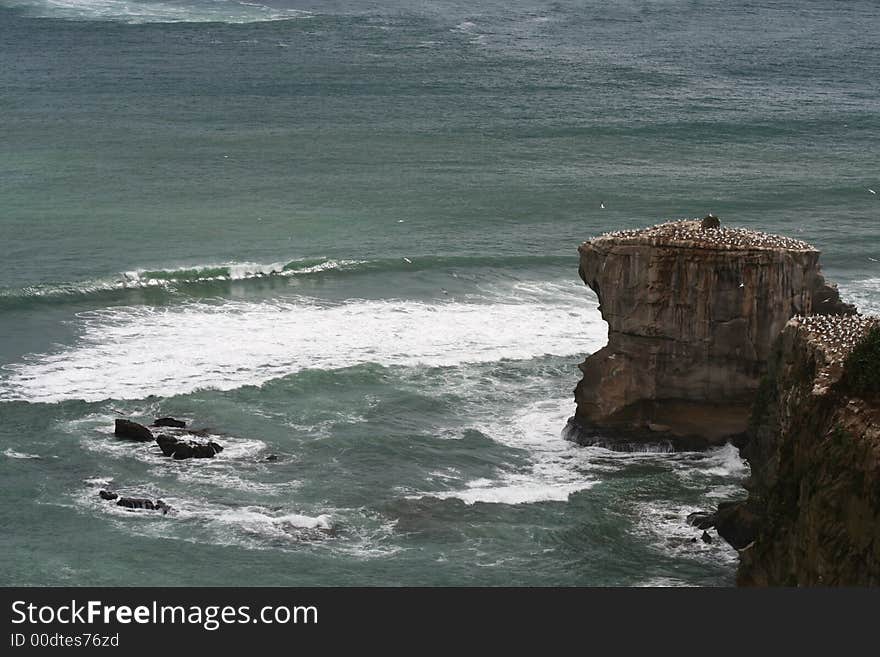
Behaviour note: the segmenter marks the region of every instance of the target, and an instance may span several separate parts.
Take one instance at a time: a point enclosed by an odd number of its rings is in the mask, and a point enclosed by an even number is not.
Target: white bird
[[[404,220],[402,219],[400,219],[396,222],[399,223],[404,223]]]
[[[605,209],[605,207],[604,202],[600,202],[600,207],[601,209]]]
[[[412,262],[409,258],[405,257],[403,259],[406,263],[411,264],[412,264]]]
[[[740,288],[744,288],[744,282],[741,282],[739,285]]]
[[[868,188],[867,191],[869,191],[872,195],[876,195],[877,192],[874,190],[870,188]]]

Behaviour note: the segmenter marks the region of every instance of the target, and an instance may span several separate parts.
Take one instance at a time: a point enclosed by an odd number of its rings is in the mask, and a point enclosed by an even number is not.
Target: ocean
[[[599,232],[715,213],[724,223],[804,238],[821,249],[825,272],[863,312],[880,312],[880,6],[877,2],[697,0],[390,2],[267,0],[267,4],[217,0],[0,0],[0,547],[0,585],[306,585],[725,586],[734,584],[737,554],[715,535],[710,544],[683,521],[688,513],[743,496],[748,467],[731,445],[698,453],[623,453],[575,446],[561,437],[583,358],[603,345],[607,334],[593,294],[578,280],[578,244]],[[114,439],[115,417],[147,422],[165,414],[185,419],[226,447],[214,460],[173,461],[151,446]],[[173,513],[128,512],[98,498],[100,489],[166,500]]]

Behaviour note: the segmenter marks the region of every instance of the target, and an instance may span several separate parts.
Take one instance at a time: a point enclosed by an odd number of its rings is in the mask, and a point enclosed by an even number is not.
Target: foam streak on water
[[[386,366],[446,366],[513,359],[527,359],[547,354],[580,356],[604,343],[605,326],[594,306],[584,303],[576,311],[550,301],[525,303],[513,296],[491,302],[436,302],[353,300],[334,306],[307,300],[264,303],[230,301],[219,304],[192,303],[170,308],[128,307],[83,314],[80,318],[82,334],[78,342],[56,353],[37,355],[7,367],[7,377],[0,382],[0,400],[25,400],[35,402],[56,402],[67,399],[139,399],[150,395],[171,396],[209,388],[227,390],[265,382],[309,368],[332,369],[373,362]]]
[[[260,4],[230,0],[169,0],[165,2],[147,1],[101,0],[12,0],[11,6],[22,8],[31,16],[43,18],[58,18],[72,20],[100,20],[115,21],[132,24],[156,23],[207,22],[244,23],[297,19],[310,16],[309,12],[292,9],[279,9]]]
[[[589,453],[575,444],[562,440],[561,429],[575,408],[570,397],[531,404],[523,409],[512,410],[510,418],[496,418],[490,423],[478,425],[481,431],[503,445],[526,451],[531,462],[528,467],[500,472],[497,479],[481,478],[466,482],[464,488],[419,494],[413,497],[456,498],[468,504],[481,503],[520,504],[553,501],[565,501],[572,493],[591,488],[598,480],[590,476]]]

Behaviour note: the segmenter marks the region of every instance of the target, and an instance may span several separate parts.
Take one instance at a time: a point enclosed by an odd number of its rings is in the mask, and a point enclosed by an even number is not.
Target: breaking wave
[[[310,258],[270,263],[240,262],[186,266],[171,268],[146,268],[129,270],[113,275],[83,281],[44,283],[16,288],[0,288],[0,306],[13,306],[35,300],[54,301],[67,301],[130,290],[161,289],[172,291],[184,291],[190,286],[228,285],[229,283],[295,277],[340,276],[402,271],[421,271],[438,268],[460,269],[528,264],[536,265],[569,263],[571,259],[548,256],[510,258],[450,257],[434,256],[426,257],[403,257],[363,260],[323,258]]]
[[[112,21],[130,24],[163,23],[247,23],[298,19],[311,16],[310,12],[294,9],[276,8],[256,3],[232,0],[167,0],[163,2],[152,0],[12,0],[6,5],[21,10],[25,15],[37,18],[51,18],[86,21]]]
[[[247,385],[257,385],[307,369],[336,369],[369,362],[385,366],[448,366],[504,360],[525,360],[546,355],[579,356],[604,344],[606,327],[593,304],[585,303],[581,286],[547,283],[546,295],[535,295],[534,285],[525,290],[508,289],[506,297],[428,302],[393,300],[351,300],[337,305],[306,298],[289,301],[256,302],[230,301],[215,304],[192,302],[170,307],[128,306],[78,314],[79,340],[52,353],[36,354],[4,367],[6,374],[0,381],[0,400],[56,403],[65,400],[141,399],[150,395],[171,396],[206,389],[230,390]],[[580,307],[573,310],[570,298],[577,293]]]

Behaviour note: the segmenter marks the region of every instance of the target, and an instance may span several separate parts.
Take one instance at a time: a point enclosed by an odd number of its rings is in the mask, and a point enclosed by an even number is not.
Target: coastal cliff
[[[722,537],[741,550],[738,583],[747,586],[880,585],[880,319],[859,316],[831,317],[817,316],[791,319],[775,343],[767,374],[755,402],[748,442],[741,452],[751,465],[747,501],[719,509],[712,522]]]
[[[583,375],[574,392],[578,408],[568,427],[567,437],[581,443],[623,448],[645,443],[664,443],[673,448],[696,448],[744,437],[751,407],[769,359],[774,340],[791,316],[816,313],[851,314],[855,308],[841,302],[835,286],[826,283],[819,267],[819,251],[804,241],[742,229],[724,227],[711,215],[703,220],[672,221],[645,229],[610,232],[580,245],[580,277],[598,295],[600,312],[608,325],[608,344],[579,365]]]

